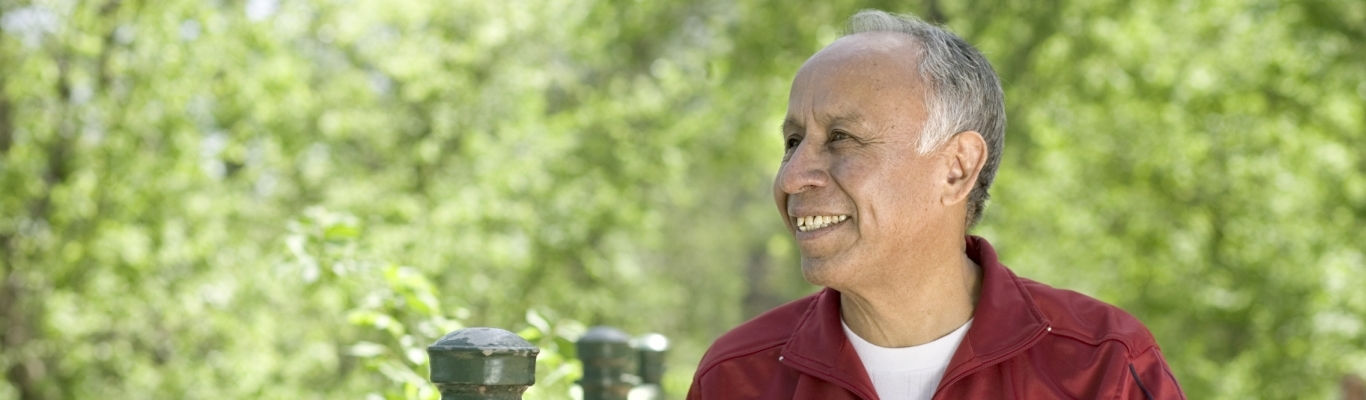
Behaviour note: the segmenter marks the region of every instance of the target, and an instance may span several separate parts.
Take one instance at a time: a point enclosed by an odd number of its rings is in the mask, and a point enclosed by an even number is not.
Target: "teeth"
[[[846,215],[828,215],[824,216],[817,216],[797,217],[796,220],[798,230],[804,232],[823,228],[846,220],[850,217]]]

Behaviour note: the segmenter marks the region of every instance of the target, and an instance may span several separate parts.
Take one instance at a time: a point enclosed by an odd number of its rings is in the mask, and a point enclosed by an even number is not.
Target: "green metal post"
[[[510,331],[494,328],[465,328],[448,334],[427,348],[430,359],[431,371],[430,380],[439,388],[443,400],[519,400],[525,390],[535,383],[535,361],[540,349]]]
[[[652,400],[665,398],[662,386],[662,377],[664,370],[664,357],[669,345],[668,340],[665,336],[655,333],[650,333],[636,338],[634,342],[639,358],[639,374],[642,384],[633,390],[640,393],[639,397]],[[638,397],[633,393],[632,398]]]
[[[630,344],[630,337],[623,332],[614,328],[598,326],[590,329],[576,343],[577,354],[583,365],[583,376],[579,383],[583,390],[585,400],[626,400],[629,392],[640,379],[635,375],[637,354]]]

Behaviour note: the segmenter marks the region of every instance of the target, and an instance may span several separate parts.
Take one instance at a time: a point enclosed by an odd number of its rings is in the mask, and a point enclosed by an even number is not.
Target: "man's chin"
[[[804,278],[810,283],[814,285],[828,287],[839,287],[844,280],[850,275],[846,263],[836,262],[832,260],[811,258],[803,256],[801,262],[802,270]]]

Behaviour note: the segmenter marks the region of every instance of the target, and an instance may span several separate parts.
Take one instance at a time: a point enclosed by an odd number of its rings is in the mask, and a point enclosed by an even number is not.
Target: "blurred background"
[[[1070,1],[512,0],[0,0],[0,373],[0,399],[433,398],[423,349],[446,331],[465,326],[496,326],[517,332],[542,347],[533,399],[565,398],[581,371],[570,344],[589,326],[606,323],[634,334],[659,331],[672,339],[665,390],[681,399],[705,347],[721,333],[759,312],[817,290],[802,280],[794,246],[772,204],[771,179],[782,153],[779,129],[790,80],[804,59],[836,38],[846,18],[863,7],[915,14],[948,27],[982,49],[1004,80],[1009,118],[1006,153],[984,222],[974,233],[988,238],[1016,273],[1120,305],[1147,324],[1192,399],[1338,399],[1345,376],[1366,374],[1366,251],[1359,236],[1366,214],[1366,2],[1355,0]]]

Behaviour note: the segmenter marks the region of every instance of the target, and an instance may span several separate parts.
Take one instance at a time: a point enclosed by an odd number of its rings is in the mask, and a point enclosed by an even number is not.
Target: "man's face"
[[[916,145],[927,114],[923,100],[924,88],[916,69],[913,40],[894,33],[865,33],[842,38],[812,57],[799,71],[792,86],[783,134],[786,152],[774,184],[775,201],[801,251],[804,276],[812,283],[838,289],[879,283],[898,266],[921,253],[925,238],[939,233],[931,227],[942,226],[946,214],[939,200],[944,189],[937,179],[945,168],[936,152],[920,156]]]

